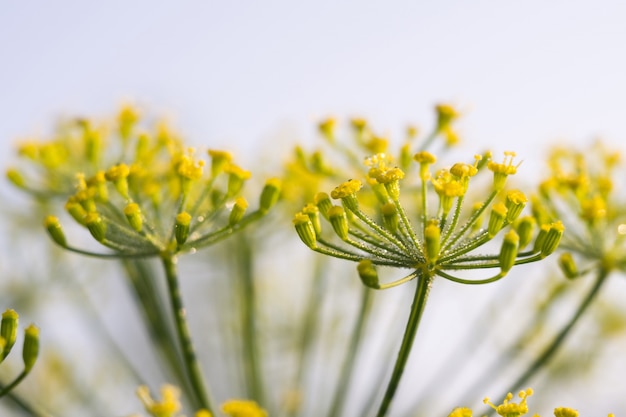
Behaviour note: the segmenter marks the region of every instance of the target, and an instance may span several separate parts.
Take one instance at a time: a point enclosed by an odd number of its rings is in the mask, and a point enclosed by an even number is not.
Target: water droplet
[[[189,251],[190,254],[195,254],[197,251],[197,249],[195,248],[191,248]]]
[[[200,216],[197,217],[197,221],[201,223],[202,222],[205,220],[205,217],[200,215]]]

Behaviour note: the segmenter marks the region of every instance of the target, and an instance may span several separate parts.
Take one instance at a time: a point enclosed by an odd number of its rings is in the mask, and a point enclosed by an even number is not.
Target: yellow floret
[[[247,400],[231,400],[224,403],[221,408],[223,413],[230,417],[267,417],[268,415],[266,411],[259,406],[256,402]]]
[[[353,195],[361,189],[363,185],[359,180],[351,179],[336,187],[330,194],[333,199],[339,199],[347,197]]]

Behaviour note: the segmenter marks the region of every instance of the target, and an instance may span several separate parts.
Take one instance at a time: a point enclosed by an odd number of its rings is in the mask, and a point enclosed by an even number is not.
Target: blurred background
[[[600,138],[617,146],[626,136],[623,120],[626,108],[626,62],[624,58],[626,35],[626,3],[618,1],[555,0],[551,1],[305,1],[123,1],[93,2],[59,0],[55,1],[5,2],[0,9],[0,161],[4,168],[14,161],[14,143],[21,139],[47,136],[59,116],[99,116],[112,114],[122,102],[134,102],[154,115],[164,115],[174,123],[190,143],[233,150],[244,166],[259,165],[258,154],[273,158],[277,170],[293,144],[316,141],[316,122],[331,114],[341,119],[356,116],[367,117],[376,128],[398,139],[408,122],[428,130],[433,122],[433,105],[444,101],[456,105],[464,115],[458,126],[464,154],[472,155],[485,149],[516,151],[523,162],[519,175],[530,182],[541,175],[548,144],[567,143],[581,144]],[[21,223],[1,225],[5,251],[0,264],[1,280],[26,276],[36,284],[47,273],[44,255],[32,262],[32,253],[49,242],[14,236]],[[605,385],[576,384],[544,400],[545,408],[535,410],[546,414],[561,402],[594,416],[624,410],[626,404],[608,394],[617,388],[611,376],[606,376]],[[41,299],[57,296],[50,313],[31,313],[42,329],[42,337],[57,331],[59,322],[66,323],[60,336],[88,353],[80,361],[97,363],[102,353],[90,346],[88,329],[71,329],[76,314],[62,296],[65,286],[57,281]],[[141,409],[133,396],[134,382],[98,399],[121,416]],[[123,305],[124,289],[120,281],[105,291],[90,289],[96,309]],[[120,307],[105,316],[104,325],[114,329],[135,314],[131,307]],[[4,207],[27,201],[3,182],[0,187]],[[20,299],[3,284],[0,305]],[[102,286],[102,280],[87,273],[82,282]],[[481,392],[474,404],[497,392]],[[620,349],[607,352],[608,358],[619,356]],[[147,360],[141,354],[134,354],[133,361]],[[25,271],[16,271],[19,264],[29,264]],[[29,320],[28,308],[24,308],[24,324]]]

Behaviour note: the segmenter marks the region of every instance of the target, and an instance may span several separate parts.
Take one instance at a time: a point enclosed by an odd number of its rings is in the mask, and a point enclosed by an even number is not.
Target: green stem
[[[294,387],[299,394],[303,392],[303,388],[306,375],[306,371],[310,370],[310,366],[306,366],[312,353],[313,344],[314,338],[320,326],[320,302],[323,298],[327,282],[325,271],[326,271],[326,258],[318,258],[316,263],[314,276],[313,276],[305,310],[302,320],[301,332],[298,338],[299,352],[298,356],[297,369],[294,383]],[[300,410],[300,403],[299,405],[288,410],[288,415],[292,417],[296,415]]]
[[[203,408],[207,410],[211,413],[214,413],[208,390],[195,352],[186,316],[186,311],[183,304],[179,286],[176,268],[176,259],[175,255],[169,252],[163,252],[161,256],[162,261],[165,272],[172,311],[176,327],[178,339],[183,355],[183,363],[188,379],[193,391],[197,408]]]
[[[154,271],[150,269],[150,264],[136,260],[123,260],[122,264],[133,294],[140,306],[145,327],[158,353],[168,366],[173,375],[181,386],[188,383],[180,366],[181,357],[175,345],[170,342],[175,338],[174,331],[168,318],[167,313],[164,309],[165,304],[161,294],[154,285]]]
[[[397,389],[410,353],[413,343],[427,300],[434,276],[427,273],[423,273],[418,279],[414,298],[402,341],[394,367],[393,372],[377,414],[377,417],[381,417],[386,416]]]
[[[338,381],[330,411],[328,417],[336,417],[341,416],[352,378],[355,361],[361,343],[362,337],[372,304],[372,297],[373,291],[367,287],[363,286],[362,293],[361,303],[357,320],[355,323],[344,361]]]
[[[257,331],[257,300],[253,276],[253,252],[250,246],[249,238],[243,237],[237,241],[238,250],[236,252],[238,256],[237,263],[240,267],[240,284],[242,316],[242,346],[244,357],[244,363],[248,395],[259,404],[263,406],[267,406],[265,399],[260,360],[259,343]]]
[[[52,417],[52,414],[44,411],[35,409],[32,405],[29,404],[18,395],[12,392],[8,392],[6,398],[6,399],[10,400],[13,404],[27,415],[34,417]],[[1,383],[0,385],[0,389],[5,389]]]
[[[549,362],[562,344],[580,318],[591,304],[596,297],[609,274],[609,271],[601,267],[598,272],[595,282],[581,302],[569,322],[565,325],[554,339],[526,370],[509,388],[502,396],[495,398],[503,398],[509,392],[514,392],[529,380],[543,367]]]
[[[25,368],[12,382],[0,389],[0,397],[1,397],[7,394],[14,388],[27,376],[29,372]]]

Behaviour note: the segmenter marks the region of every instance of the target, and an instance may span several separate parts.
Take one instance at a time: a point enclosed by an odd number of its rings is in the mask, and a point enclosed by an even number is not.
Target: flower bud
[[[227,195],[232,197],[240,192],[243,187],[245,180],[249,179],[251,175],[250,171],[245,170],[234,164],[231,164],[226,167],[225,172],[227,172],[228,176]]]
[[[493,238],[502,228],[507,215],[507,210],[506,206],[502,203],[498,203],[493,206],[490,217],[488,227],[488,237]]]
[[[520,239],[519,236],[515,230],[511,229],[510,231],[506,233],[503,240],[499,257],[499,260],[501,271],[506,274],[514,266],[518,252]]]
[[[426,151],[422,151],[414,155],[414,160],[420,164],[420,177],[422,181],[426,181],[431,178],[431,174],[429,170],[430,165],[436,162],[436,157],[431,153]]]
[[[371,260],[367,259],[362,259],[357,266],[357,270],[360,278],[364,285],[370,288],[377,289],[379,288],[379,283],[378,274],[376,269]]]
[[[272,207],[276,204],[280,195],[281,187],[281,181],[277,178],[270,178],[266,183],[261,193],[260,200],[259,209],[262,213],[266,213]]]
[[[211,174],[213,178],[222,172],[227,165],[227,164],[231,162],[233,157],[229,152],[217,150],[209,150],[208,153],[211,158]]]
[[[18,327],[18,315],[16,311],[12,309],[8,309],[2,314],[2,318],[0,324],[0,335],[4,340],[5,343],[2,352],[2,359],[6,358],[6,357],[10,352],[16,340]]]
[[[105,172],[105,178],[109,181],[113,182],[116,189],[123,198],[128,198],[128,183],[127,178],[130,172],[130,168],[125,164],[121,163],[110,168]]]
[[[436,221],[429,221],[427,225],[424,230],[424,235],[426,250],[427,257],[430,263],[434,263],[437,259],[439,254],[440,248],[441,231]]]
[[[386,229],[390,231],[390,232],[394,234],[397,232],[399,225],[399,218],[396,205],[393,203],[388,203],[383,205],[381,209],[383,221]]]
[[[550,229],[550,225],[546,224],[542,224],[540,228],[534,243],[533,248],[533,252],[540,252],[547,237],[547,235]]]
[[[229,218],[229,225],[232,226],[240,222],[244,215],[248,207],[248,203],[244,197],[238,197],[235,201],[230,213]]]
[[[566,278],[571,279],[577,278],[579,276],[579,272],[576,264],[571,253],[567,252],[561,254],[559,258],[558,263]]]
[[[522,192],[518,190],[512,190],[507,193],[506,198],[507,217],[507,221],[510,223],[517,219],[523,210],[528,200],[526,196]]]
[[[191,215],[186,212],[181,212],[176,216],[175,227],[175,237],[179,246],[185,243],[189,235],[189,231],[191,219]]]
[[[298,235],[305,245],[312,249],[316,249],[317,246],[316,241],[316,233],[313,225],[308,215],[302,213],[298,213],[294,216],[293,223],[295,228]]]
[[[519,220],[516,226],[516,230],[520,238],[519,247],[521,249],[525,247],[529,244],[532,239],[536,222],[533,216],[525,216]]]
[[[329,117],[319,123],[318,127],[320,132],[329,142],[333,143],[335,139],[335,131],[336,121],[333,117]]]
[[[404,173],[399,167],[395,167],[386,170],[375,177],[379,183],[384,184],[386,190],[392,200],[396,200],[399,198],[400,190],[400,186],[399,181],[404,178]]]
[[[141,211],[137,203],[129,203],[124,209],[124,213],[131,227],[137,232],[141,232],[143,223],[142,222],[142,218]]]
[[[65,205],[66,210],[71,216],[77,222],[82,225],[84,225],[84,220],[87,214],[87,212],[82,205],[75,201],[71,197]]]
[[[89,212],[84,219],[84,223],[90,232],[93,237],[99,242],[103,242],[105,238],[106,234],[106,224],[97,212]]]
[[[31,370],[35,363],[37,359],[39,351],[39,329],[35,325],[31,324],[25,330],[25,334],[22,354],[25,370],[27,372]]]
[[[6,175],[7,179],[17,187],[22,189],[25,185],[25,181],[23,177],[20,172],[15,169],[11,169],[7,170]]]
[[[340,206],[332,206],[328,211],[329,220],[335,232],[342,240],[346,240],[348,237],[349,227],[347,218],[345,210]]]
[[[303,208],[302,213],[308,216],[313,226],[313,229],[318,237],[321,233],[321,224],[319,214],[319,208],[312,204],[308,204]]]
[[[544,258],[548,256],[555,251],[559,244],[563,234],[564,230],[564,225],[559,221],[552,223],[544,241],[541,248],[541,257]]]
[[[334,199],[341,199],[345,206],[351,211],[357,211],[359,208],[358,202],[356,194],[362,187],[362,183],[358,180],[351,179],[346,182],[342,183],[333,190],[330,195]]]
[[[66,245],[66,239],[58,218],[54,216],[47,216],[44,221],[44,224],[49,234],[55,243],[63,247],[67,246]]]
[[[332,203],[328,194],[323,192],[320,192],[315,195],[314,200],[315,204],[319,209],[320,213],[326,218],[328,218],[328,210],[332,207]]]

